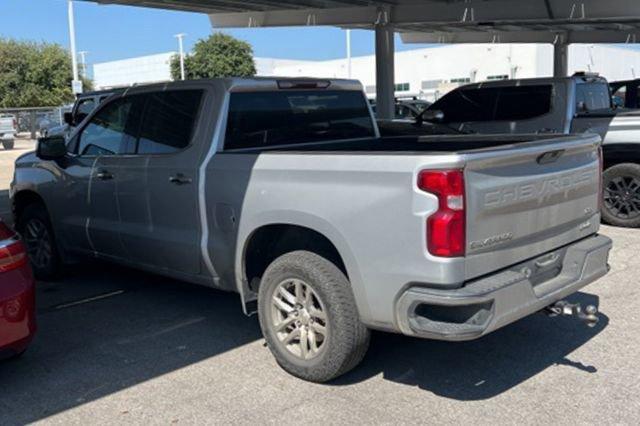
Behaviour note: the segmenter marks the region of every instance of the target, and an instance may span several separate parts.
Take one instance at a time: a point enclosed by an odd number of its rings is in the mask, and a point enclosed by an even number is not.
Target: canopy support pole
[[[554,50],[553,73],[553,77],[564,77],[568,76],[568,49],[569,45],[565,43],[558,43],[553,45]]]
[[[394,82],[394,34],[393,27],[385,23],[378,23],[375,27],[375,45],[376,67],[376,112],[378,118],[387,119],[391,119],[395,116]]]

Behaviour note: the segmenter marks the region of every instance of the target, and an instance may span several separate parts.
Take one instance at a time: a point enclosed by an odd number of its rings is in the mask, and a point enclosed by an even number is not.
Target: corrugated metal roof
[[[636,0],[401,0],[390,1],[347,0],[250,0],[246,1],[226,0],[81,0],[107,4],[117,4],[192,11],[209,14],[213,27],[257,27],[323,25],[351,28],[372,28],[380,24],[392,25],[406,42],[439,42],[444,43],[511,42],[586,43],[636,43],[640,38],[640,1]]]

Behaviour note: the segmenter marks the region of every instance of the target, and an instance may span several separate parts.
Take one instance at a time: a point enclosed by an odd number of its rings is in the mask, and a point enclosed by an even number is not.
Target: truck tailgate
[[[467,212],[465,278],[471,279],[553,250],[597,232],[599,225],[600,175],[599,140],[597,136],[579,136],[522,145],[515,149],[496,150],[468,154],[465,168],[466,208]]]

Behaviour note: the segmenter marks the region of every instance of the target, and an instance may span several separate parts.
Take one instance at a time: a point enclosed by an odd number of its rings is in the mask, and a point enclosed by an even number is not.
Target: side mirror
[[[67,153],[66,139],[62,136],[52,136],[48,137],[40,138],[37,143],[36,154],[38,158],[45,160],[57,160],[63,158]]]
[[[87,113],[81,112],[77,112],[73,120],[73,124],[74,126],[80,124],[88,115]]]
[[[444,112],[440,110],[425,110],[422,116],[425,120],[432,121],[442,122],[444,119]]]
[[[422,124],[423,121],[434,123],[444,122],[443,121],[445,117],[443,111],[439,110],[427,110],[429,109],[423,111],[420,115],[419,114],[416,120],[417,124]]]
[[[71,112],[65,112],[63,116],[63,119],[65,123],[71,126],[73,125],[73,116]]]

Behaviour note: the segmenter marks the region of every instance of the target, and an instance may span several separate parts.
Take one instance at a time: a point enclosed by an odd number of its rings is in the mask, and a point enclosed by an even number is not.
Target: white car
[[[14,145],[15,133],[16,135],[17,122],[15,116],[7,114],[2,114],[4,115],[0,115],[0,140],[5,150],[13,149]]]

